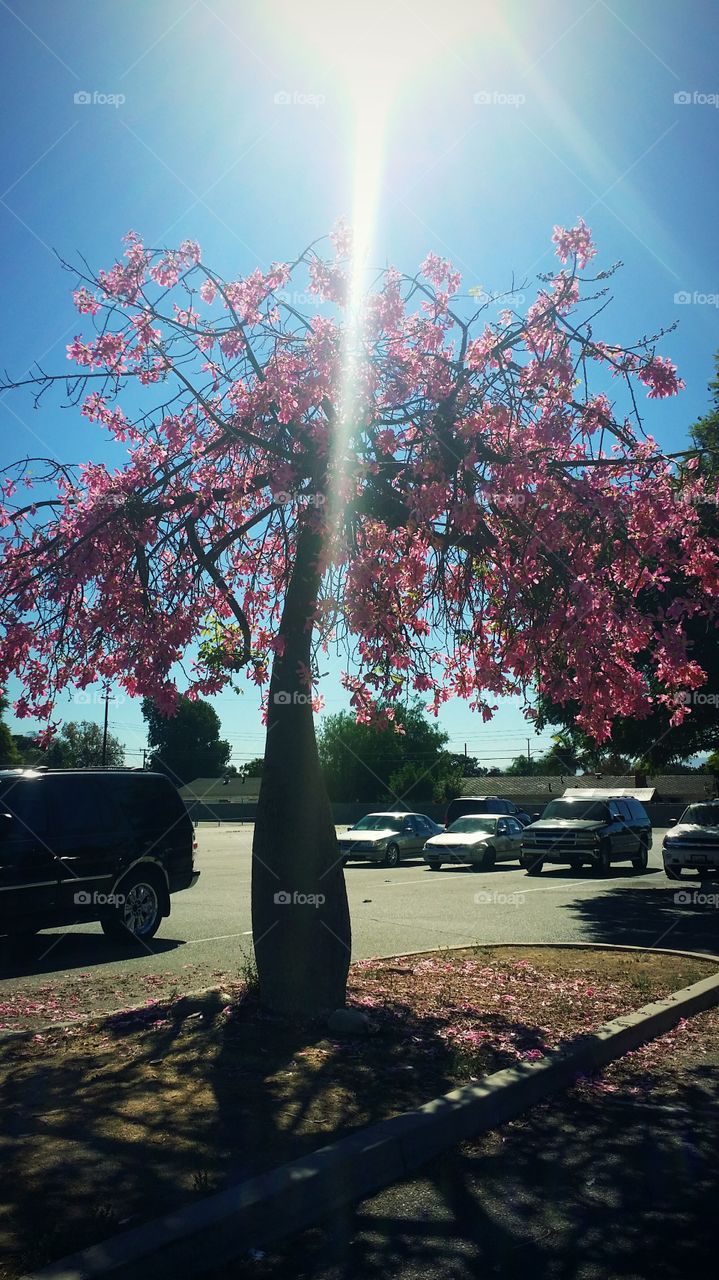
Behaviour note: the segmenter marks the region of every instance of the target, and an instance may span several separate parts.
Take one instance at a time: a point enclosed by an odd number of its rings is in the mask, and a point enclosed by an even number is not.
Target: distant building
[[[714,797],[717,793],[716,780],[711,774],[690,774],[645,776],[588,774],[581,776],[568,774],[561,776],[538,775],[534,776],[498,776],[462,779],[462,795],[482,797],[493,796],[512,799],[515,803],[536,808],[564,794],[566,790],[611,790],[617,794],[625,792],[636,796],[641,788],[644,799],[662,803],[689,803]]]
[[[190,811],[197,806],[206,806],[213,810],[220,810],[226,805],[256,804],[258,799],[261,779],[257,777],[245,778],[230,775],[225,777],[213,777],[199,778],[179,788],[179,793]]]

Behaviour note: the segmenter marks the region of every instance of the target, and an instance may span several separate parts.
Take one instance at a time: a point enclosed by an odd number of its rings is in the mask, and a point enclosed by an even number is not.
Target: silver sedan
[[[491,870],[497,861],[519,861],[523,828],[520,822],[512,816],[469,815],[458,819],[448,827],[446,831],[429,840],[423,850],[424,860],[432,870],[439,870],[444,862],[469,864],[480,870]]]
[[[428,839],[442,831],[442,827],[423,814],[400,812],[373,813],[365,816],[338,838],[338,844],[344,865],[351,859],[360,859],[378,862],[387,867],[396,867],[403,857],[420,855]]]

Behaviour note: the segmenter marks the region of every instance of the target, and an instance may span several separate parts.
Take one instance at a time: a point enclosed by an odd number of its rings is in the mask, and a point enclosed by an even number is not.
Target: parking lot
[[[415,858],[392,870],[368,863],[351,863],[345,871],[353,925],[353,959],[449,946],[517,942],[570,942],[615,943],[719,953],[719,887],[688,875],[680,884],[668,881],[661,866],[662,829],[656,829],[647,873],[636,874],[628,863],[614,866],[610,876],[600,880],[587,869],[576,875],[567,868],[549,868],[535,879],[513,864],[501,864],[489,873],[458,866],[433,873]],[[21,988],[27,999],[54,980],[82,976],[79,993],[101,980],[107,988],[106,1007],[116,1007],[133,996],[132,980],[137,980],[137,994],[161,995],[164,990],[197,988],[239,971],[251,951],[250,884],[252,825],[200,826],[198,829],[200,881],[194,889],[173,896],[172,913],[150,944],[129,952],[105,937],[97,924],[43,932],[23,956],[5,956],[0,984],[0,1001]]]

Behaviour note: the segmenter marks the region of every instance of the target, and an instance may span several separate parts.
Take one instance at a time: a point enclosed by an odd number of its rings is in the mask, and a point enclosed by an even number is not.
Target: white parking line
[[[197,939],[187,939],[184,945],[190,945],[203,943],[213,941],[226,940],[238,937],[248,936],[252,936],[252,930],[242,932]]]

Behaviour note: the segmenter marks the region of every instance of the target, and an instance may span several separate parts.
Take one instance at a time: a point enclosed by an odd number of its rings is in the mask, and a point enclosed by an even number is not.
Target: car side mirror
[[[668,826],[673,826],[677,825],[678,819],[676,818],[670,818],[668,822]]]
[[[349,826],[346,828],[348,832],[354,829],[354,826]]]
[[[0,840],[9,834],[12,827],[13,819],[11,814],[6,812],[0,812]]]
[[[532,821],[535,821],[539,820],[541,816],[540,813],[534,813],[532,816]]]

